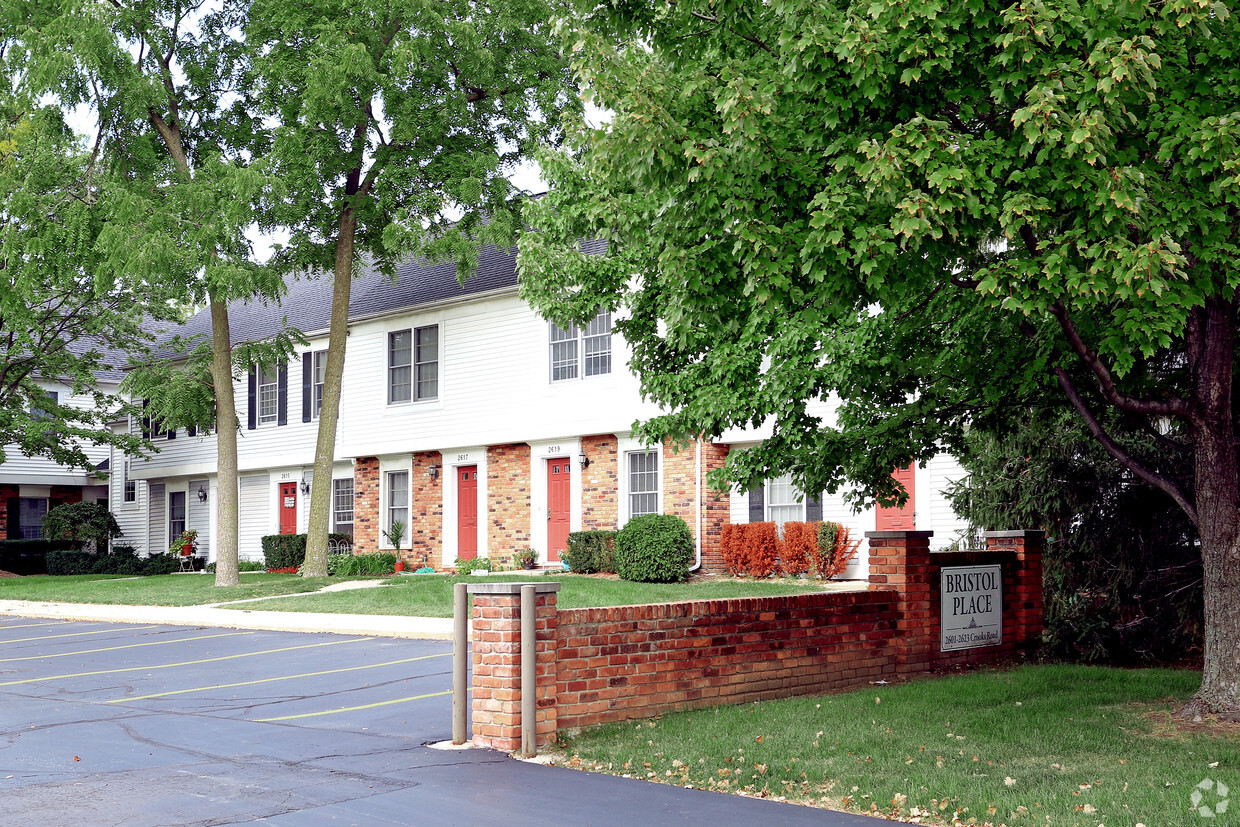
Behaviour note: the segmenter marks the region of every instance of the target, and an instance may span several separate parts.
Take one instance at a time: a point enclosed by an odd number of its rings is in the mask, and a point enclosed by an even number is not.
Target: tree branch
[[[1147,468],[1128,453],[1108,435],[1087,404],[1078,393],[1067,373],[1062,367],[1056,366],[1053,371],[1061,387],[1074,407],[1082,417],[1089,430],[1109,454],[1140,479],[1166,493],[1179,505],[1195,526],[1198,522],[1197,511],[1176,482]]]

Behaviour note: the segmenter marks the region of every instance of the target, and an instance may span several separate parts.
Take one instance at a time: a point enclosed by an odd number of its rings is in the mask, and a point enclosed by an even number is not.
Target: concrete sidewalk
[[[435,618],[377,615],[286,612],[219,608],[215,606],[198,606],[176,607],[62,603],[10,600],[0,600],[0,617],[7,616],[85,621],[299,632],[328,632],[336,634],[376,636],[412,639],[451,640],[453,621],[449,618]]]

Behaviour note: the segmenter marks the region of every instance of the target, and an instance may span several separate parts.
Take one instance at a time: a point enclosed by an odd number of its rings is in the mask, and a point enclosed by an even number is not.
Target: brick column
[[[938,594],[933,581],[937,570],[931,563],[929,545],[933,531],[876,531],[865,533],[870,549],[870,588],[893,587],[899,593],[897,631],[894,647],[896,658],[895,665],[897,674],[908,674],[926,671],[936,658],[938,639]]]
[[[990,531],[984,534],[988,550],[1005,549],[1015,553],[1015,570],[1013,579],[1013,594],[1005,601],[1007,609],[1014,612],[1016,639],[1013,643],[1019,648],[1036,648],[1040,645],[1043,628],[1044,604],[1042,559],[1045,543],[1045,533],[1039,530]]]
[[[438,451],[414,453],[411,470],[410,483],[412,504],[407,537],[402,555],[407,563],[415,569],[424,566],[439,567],[446,564],[442,559],[443,517],[442,513],[443,485],[448,476],[442,473],[442,454]],[[432,480],[429,470],[432,465],[438,466],[439,475]]]
[[[472,632],[472,740],[476,745],[512,752],[521,748],[520,602],[522,585],[534,585],[536,589],[536,666],[537,708],[536,743],[542,746],[553,740],[556,732],[556,645],[558,614],[556,604],[560,582],[522,583],[518,582],[470,583],[473,609]]]

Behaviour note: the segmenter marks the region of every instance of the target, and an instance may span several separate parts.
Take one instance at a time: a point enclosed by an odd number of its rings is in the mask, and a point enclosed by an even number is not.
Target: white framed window
[[[312,418],[318,418],[322,407],[327,357],[327,350],[321,350],[313,352],[312,379],[312,401],[311,412]]]
[[[169,538],[173,540],[181,535],[186,530],[186,491],[171,491],[168,496]]]
[[[627,454],[626,465],[628,492],[629,517],[660,512],[659,475],[659,451],[635,451]]]
[[[386,476],[387,488],[387,495],[384,519],[384,528],[389,529],[397,520],[408,526],[409,504],[409,472],[405,471],[388,472]]]
[[[794,484],[789,474],[768,481],[766,499],[768,521],[776,523],[777,529],[782,533],[783,523],[790,521],[799,521],[804,519],[804,498]]]
[[[388,333],[388,403],[393,404],[438,399],[439,365],[439,325],[431,325]]]
[[[277,422],[279,414],[279,403],[278,372],[275,366],[264,367],[260,366],[256,368],[259,415],[258,420],[259,424],[268,424]]]
[[[123,472],[122,476],[123,488],[123,495],[122,499],[124,503],[135,503],[137,499],[136,492],[136,481],[130,478],[130,461],[126,459],[123,463]]]
[[[333,488],[332,507],[334,532],[352,536],[353,532],[354,512],[354,482],[352,478],[333,479]]]
[[[553,323],[549,323],[550,359],[550,379],[554,382],[606,374],[611,373],[611,360],[612,352],[611,339],[612,323],[610,311],[603,310],[583,328],[573,324],[564,329]]]
[[[18,525],[22,539],[40,539],[44,536],[42,522],[48,511],[49,506],[47,498],[41,498],[21,497],[19,502]]]

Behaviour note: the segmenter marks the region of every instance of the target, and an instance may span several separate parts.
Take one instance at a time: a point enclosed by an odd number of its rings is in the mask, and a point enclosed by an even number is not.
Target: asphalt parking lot
[[[210,825],[261,822],[284,824],[751,824],[871,825],[859,817],[530,764],[487,750],[437,750],[425,745],[450,739],[450,643],[363,636],[55,621],[6,617],[0,620],[0,784],[5,824]]]

